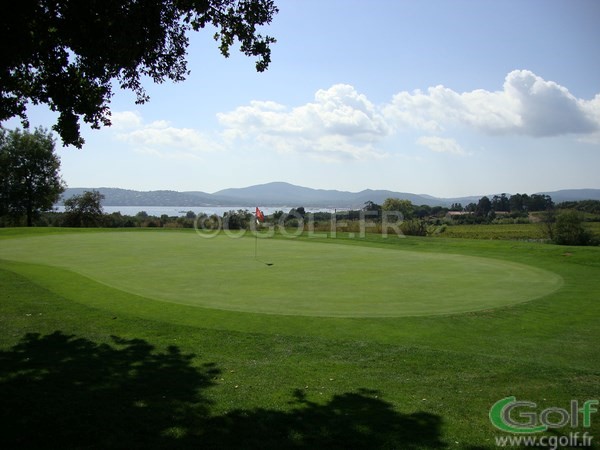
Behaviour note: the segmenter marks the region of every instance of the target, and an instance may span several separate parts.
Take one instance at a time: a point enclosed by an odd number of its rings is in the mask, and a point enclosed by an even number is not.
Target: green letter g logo
[[[535,408],[537,406],[534,402],[516,401],[516,397],[512,396],[498,401],[491,408],[489,412],[489,417],[492,424],[497,428],[505,432],[518,433],[534,433],[546,431],[548,427],[544,425],[536,426],[537,413],[533,412],[523,412],[519,414],[519,418],[528,419],[524,422],[517,422],[512,419],[510,415],[511,411],[516,408],[522,406]]]

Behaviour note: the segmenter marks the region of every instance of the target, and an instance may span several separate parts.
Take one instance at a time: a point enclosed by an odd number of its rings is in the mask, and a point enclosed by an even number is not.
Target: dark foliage
[[[554,224],[554,229],[553,238],[555,242],[560,245],[588,245],[592,244],[592,236],[583,226],[583,216],[580,212],[573,210],[568,210],[562,212],[556,216],[556,220]]]
[[[564,202],[557,205],[557,209],[571,209],[592,214],[600,214],[600,200],[584,200],[582,201],[574,201]]]
[[[50,210],[65,188],[59,173],[60,160],[55,152],[53,136],[42,128],[35,129],[33,133],[27,131],[13,130],[8,131],[0,128],[0,224],[5,223],[19,226],[24,217],[27,226],[32,226],[40,212]]]
[[[269,23],[278,11],[272,0],[112,0],[90,1],[52,0],[25,0],[14,3],[10,10],[0,16],[0,39],[3,44],[0,48],[0,122],[19,115],[24,125],[28,125],[26,112],[27,104],[46,104],[60,115],[53,129],[58,132],[64,144],[81,147],[84,142],[80,135],[80,119],[96,128],[110,124],[109,102],[113,94],[113,83],[136,94],[137,103],[144,103],[149,99],[142,85],[142,79],[146,77],[157,83],[167,81],[180,82],[187,76],[186,54],[189,41],[186,33],[191,30],[198,31],[211,24],[216,30],[214,37],[219,43],[220,52],[226,57],[237,40],[240,44],[240,51],[249,56],[257,56],[256,69],[263,72],[270,63],[270,46],[276,40],[258,33],[257,27]]]
[[[71,227],[98,227],[104,225],[104,217],[101,203],[104,197],[99,191],[85,191],[82,195],[76,195],[64,201],[65,209],[64,225]]]

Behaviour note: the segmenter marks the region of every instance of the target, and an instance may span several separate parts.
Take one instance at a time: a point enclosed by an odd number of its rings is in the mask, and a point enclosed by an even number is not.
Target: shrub
[[[583,217],[578,211],[572,210],[561,212],[557,217],[554,227],[554,242],[561,245],[590,245],[592,240],[592,235],[583,227]]]
[[[428,233],[428,225],[426,221],[421,219],[410,219],[412,220],[407,220],[402,223],[401,228],[402,232],[407,235],[418,236],[426,236]]]

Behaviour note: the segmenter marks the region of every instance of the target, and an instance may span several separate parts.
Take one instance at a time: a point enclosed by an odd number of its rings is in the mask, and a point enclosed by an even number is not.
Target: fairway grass
[[[0,230],[0,424],[0,448],[274,449],[496,449],[495,438],[509,436],[493,427],[488,417],[491,405],[508,396],[537,403],[538,408],[569,408],[572,400],[600,399],[600,326],[600,249],[523,242],[432,238],[383,239],[372,234],[363,239],[327,238],[259,239],[258,260],[275,264],[270,267],[254,259],[254,238],[205,240],[193,232],[160,230],[130,231],[40,229]],[[465,285],[480,274],[507,289],[520,270],[542,285],[558,283],[518,303],[473,305],[465,312],[377,316],[359,309],[341,316],[323,314],[329,308],[343,309],[345,296],[367,284],[394,283],[393,265],[411,271],[411,265],[420,266],[393,288],[419,290],[424,268],[440,267]],[[308,281],[326,279],[329,270],[337,270],[346,284],[330,284],[336,301],[307,315],[295,315],[292,304],[286,305],[287,311],[259,312],[249,299],[269,295],[274,275],[289,277],[276,289],[313,308],[327,298]],[[208,285],[245,294],[244,312],[203,303]],[[565,426],[542,435],[557,436],[586,432],[600,440],[600,418],[595,412],[590,428]],[[214,277],[193,278],[186,303],[173,298],[186,292],[180,282],[209,267]],[[236,288],[241,271],[254,280],[250,291]],[[358,265],[351,275],[334,266],[342,259]],[[375,271],[357,274],[364,261],[385,271],[386,277]],[[444,294],[444,276],[435,273],[436,295]],[[286,263],[303,270],[301,278],[286,274]],[[163,273],[172,277],[156,296]],[[287,285],[300,286],[300,295]],[[487,291],[483,281],[477,289]]]
[[[209,239],[189,233],[93,233],[70,235],[56,235],[4,241],[2,252],[3,259],[58,267],[70,270],[117,289],[151,299],[224,310],[287,315],[343,317],[392,317],[446,314],[490,309],[527,301],[550,294],[562,285],[562,278],[549,271],[518,263],[489,258],[367,247],[354,247],[284,239],[233,238],[223,235]],[[256,258],[254,252],[257,247],[260,251]]]

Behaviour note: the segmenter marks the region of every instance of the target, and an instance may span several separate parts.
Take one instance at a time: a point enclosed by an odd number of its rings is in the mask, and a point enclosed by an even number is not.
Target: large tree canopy
[[[24,125],[28,125],[26,112],[27,104],[46,104],[60,115],[53,129],[59,133],[64,145],[73,145],[80,148],[84,142],[79,133],[80,118],[95,128],[110,124],[109,104],[114,82],[136,94],[138,104],[149,100],[141,82],[142,77],[147,76],[157,83],[169,80],[176,82],[184,80],[187,74],[186,53],[189,42],[186,33],[190,30],[197,31],[209,25],[216,27],[215,40],[219,42],[220,52],[226,57],[237,40],[240,44],[240,51],[249,56],[257,56],[256,69],[263,72],[270,64],[270,45],[276,41],[273,37],[260,35],[256,27],[269,23],[278,11],[272,0],[19,0],[0,17],[0,38],[3,44],[0,48],[0,122],[19,115]]]
[[[33,133],[18,130],[8,131],[0,127],[0,220],[9,217],[17,224],[23,216],[28,226],[32,226],[34,217],[41,211],[46,211],[51,209],[65,188],[59,172],[60,166],[60,158],[56,155],[54,140],[51,133],[42,128],[35,129]]]

